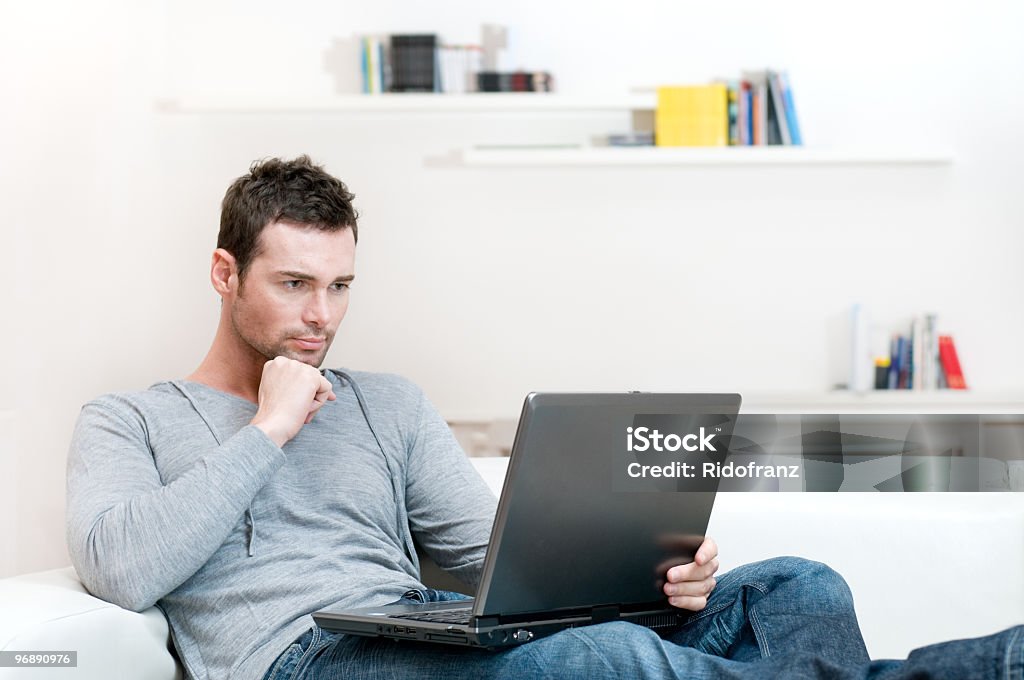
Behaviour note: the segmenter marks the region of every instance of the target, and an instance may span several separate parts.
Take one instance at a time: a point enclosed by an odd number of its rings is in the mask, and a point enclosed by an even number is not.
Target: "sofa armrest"
[[[127,678],[150,678],[154,680],[178,680],[183,676],[170,649],[168,625],[162,613],[155,606],[141,613],[132,612],[94,597],[84,589],[72,567],[0,579],[0,651],[77,651],[77,669],[73,674],[76,679]],[[70,677],[64,668],[33,668],[32,677],[41,679]],[[11,680],[24,674],[24,669],[0,668],[0,680]]]

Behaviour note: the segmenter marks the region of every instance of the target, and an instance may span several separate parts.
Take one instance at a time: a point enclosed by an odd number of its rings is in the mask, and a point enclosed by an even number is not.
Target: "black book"
[[[774,99],[770,94],[770,91],[766,88],[765,93],[767,100],[767,131],[766,143],[769,145],[783,145],[783,140],[780,128],[779,116],[785,114],[776,110]]]
[[[391,92],[435,92],[435,85],[437,36],[432,34],[392,35],[390,39],[391,73]]]
[[[496,92],[500,91],[499,82],[499,73],[495,72],[478,72],[477,77],[478,90],[481,92]]]

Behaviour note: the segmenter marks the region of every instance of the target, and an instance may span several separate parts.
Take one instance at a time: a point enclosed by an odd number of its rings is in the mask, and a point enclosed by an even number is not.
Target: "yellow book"
[[[655,114],[655,142],[657,146],[726,146],[728,142],[728,96],[726,84],[720,84],[697,86],[666,86],[657,88],[657,106]]]

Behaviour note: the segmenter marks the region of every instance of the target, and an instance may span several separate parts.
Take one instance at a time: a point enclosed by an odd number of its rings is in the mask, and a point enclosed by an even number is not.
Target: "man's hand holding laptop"
[[[679,608],[694,611],[699,611],[705,608],[709,596],[716,584],[714,576],[719,567],[717,543],[708,536],[697,551],[694,561],[688,564],[674,566],[667,571],[667,581],[663,588],[665,594],[669,596],[669,604]]]

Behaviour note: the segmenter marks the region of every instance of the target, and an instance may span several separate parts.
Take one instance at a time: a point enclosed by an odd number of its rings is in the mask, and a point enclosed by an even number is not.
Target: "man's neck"
[[[200,383],[221,391],[258,403],[258,392],[266,359],[221,325],[209,351],[197,369],[185,379]]]

